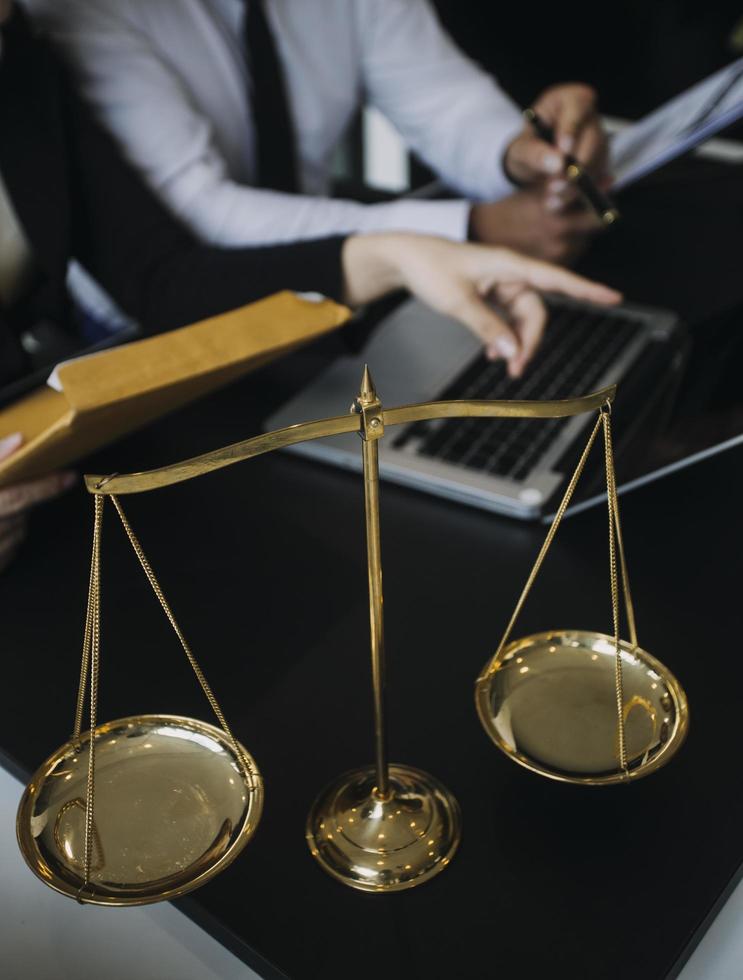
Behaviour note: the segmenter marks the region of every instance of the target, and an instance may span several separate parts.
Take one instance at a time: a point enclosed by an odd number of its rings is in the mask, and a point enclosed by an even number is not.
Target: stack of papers
[[[670,101],[636,123],[629,126],[613,137],[610,146],[610,164],[614,179],[611,191],[618,191],[675,158],[689,151],[715,134],[743,117],[743,57]]]

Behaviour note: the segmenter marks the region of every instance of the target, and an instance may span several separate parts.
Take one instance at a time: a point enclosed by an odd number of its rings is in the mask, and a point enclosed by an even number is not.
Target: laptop
[[[267,420],[267,429],[276,429],[304,421],[345,414],[359,386],[365,362],[369,367],[383,406],[452,399],[558,399],[584,395],[614,382],[620,385],[617,407],[628,405],[624,427],[615,425],[617,454],[649,433],[649,420],[659,418],[664,400],[683,369],[683,329],[675,314],[663,310],[627,305],[607,309],[565,299],[548,298],[549,320],[542,345],[521,378],[509,379],[503,362],[486,361],[479,341],[458,322],[436,313],[414,298],[403,302],[379,324],[362,353],[340,357]],[[431,421],[390,428],[379,444],[380,475],[392,481],[456,501],[527,520],[549,515],[572,473],[592,419],[590,414],[569,419],[456,419]],[[359,435],[354,433],[301,444],[287,450],[311,459],[353,470],[361,470]],[[595,490],[591,478],[585,481],[587,494]],[[614,412],[615,421],[622,418],[622,410]]]

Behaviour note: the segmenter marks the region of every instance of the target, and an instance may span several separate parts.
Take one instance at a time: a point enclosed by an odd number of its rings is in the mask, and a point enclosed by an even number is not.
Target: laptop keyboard
[[[491,362],[482,357],[475,359],[449,387],[438,396],[438,400],[481,399],[560,399],[580,396],[590,392],[645,325],[632,317],[577,309],[558,308],[553,310],[542,344],[521,378],[510,379],[502,361]],[[409,447],[420,455],[475,470],[520,481],[530,473],[569,420],[565,419],[534,420],[530,419],[452,419],[439,421],[415,423],[403,431],[394,442],[395,448]]]

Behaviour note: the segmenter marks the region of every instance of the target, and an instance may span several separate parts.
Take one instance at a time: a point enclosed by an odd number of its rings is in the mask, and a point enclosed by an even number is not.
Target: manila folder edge
[[[25,441],[16,453],[0,464],[0,486],[32,478],[73,462],[99,447],[161,415],[184,404],[297,347],[333,330],[349,318],[350,310],[329,300],[315,301],[290,292],[281,292],[258,302],[176,330],[146,338],[93,355],[66,362],[56,370],[61,391],[46,385],[0,411],[0,438],[21,431]]]

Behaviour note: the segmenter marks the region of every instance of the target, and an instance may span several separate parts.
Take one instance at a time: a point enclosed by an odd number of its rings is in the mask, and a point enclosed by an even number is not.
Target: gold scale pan
[[[407,765],[389,764],[385,726],[385,666],[379,507],[378,442],[388,426],[444,418],[562,418],[596,410],[598,415],[587,445],[500,644],[476,683],[476,706],[486,732],[509,757],[537,773],[566,782],[600,784],[631,781],[660,767],[679,749],[689,723],[685,695],[672,673],[638,646],[619,519],[611,443],[610,409],[615,393],[614,385],[580,398],[557,401],[446,401],[383,409],[367,369],[349,415],[292,425],[173,465],[142,473],[85,476],[86,488],[94,496],[95,512],[88,607],[73,736],[35,772],[20,802],[17,823],[19,846],[31,870],[50,887],[83,903],[113,906],[137,905],[177,897],[205,883],[234,860],[253,835],[263,807],[263,779],[252,757],[233,735],[200,666],[177,623],[155,575],[121,507],[119,496],[167,487],[244,460],[305,441],[356,431],[362,440],[368,568],[375,764],[344,774],[323,790],[309,813],[305,835],[313,856],[330,875],[353,888],[373,892],[398,891],[424,882],[447,866],[459,843],[462,819],[457,801],[435,777]],[[100,642],[101,538],[105,500],[110,498],[146,576],[212,708],[219,726],[181,716],[143,715],[97,725]],[[613,635],[557,629],[510,642],[510,634],[564,514],[600,428],[605,442]],[[630,641],[619,637],[619,583],[624,592]],[[90,731],[81,732],[86,696],[90,706]]]

